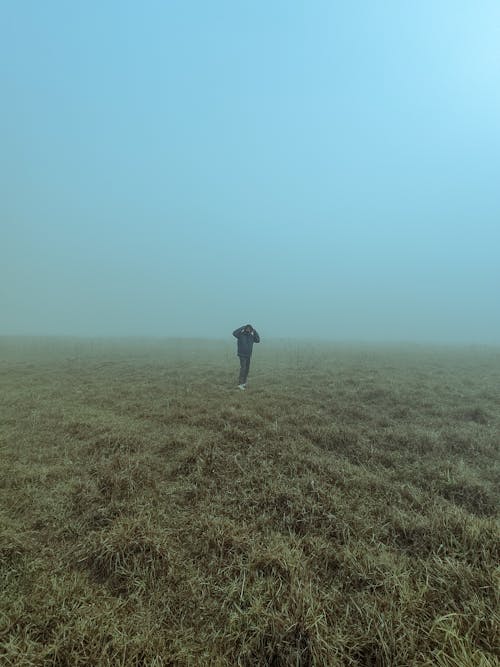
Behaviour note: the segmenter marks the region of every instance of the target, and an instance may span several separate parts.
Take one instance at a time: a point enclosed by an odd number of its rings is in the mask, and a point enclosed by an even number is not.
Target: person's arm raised
[[[244,326],[243,326],[234,330],[232,335],[237,338],[240,336],[244,329]]]

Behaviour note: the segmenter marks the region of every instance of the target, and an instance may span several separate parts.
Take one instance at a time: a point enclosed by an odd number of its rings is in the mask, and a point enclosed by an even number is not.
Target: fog
[[[2,89],[0,175],[1,232],[0,295],[0,335],[167,336],[225,338],[239,325],[251,322],[263,337],[303,337],[335,340],[500,343],[500,39],[500,6],[497,1],[424,0],[420,2],[234,1],[195,2],[7,2],[1,3],[0,80]]]

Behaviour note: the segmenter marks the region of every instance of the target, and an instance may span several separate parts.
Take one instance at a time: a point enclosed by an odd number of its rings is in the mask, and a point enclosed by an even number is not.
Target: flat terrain
[[[265,341],[255,348],[247,392],[235,389],[238,367],[233,341],[25,339],[0,338],[0,591],[0,664],[5,665],[141,665],[344,666],[353,665],[482,667],[497,666],[499,529],[500,352],[499,348],[336,345]]]

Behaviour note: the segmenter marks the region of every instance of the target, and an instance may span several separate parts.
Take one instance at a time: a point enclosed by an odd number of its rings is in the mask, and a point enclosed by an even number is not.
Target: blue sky
[[[500,3],[490,0],[359,1],[261,2],[82,2],[7,0],[0,5],[0,81],[2,85],[0,179],[1,210],[0,334],[158,335],[223,337],[248,320],[265,336],[295,336],[353,340],[398,340],[500,343]]]

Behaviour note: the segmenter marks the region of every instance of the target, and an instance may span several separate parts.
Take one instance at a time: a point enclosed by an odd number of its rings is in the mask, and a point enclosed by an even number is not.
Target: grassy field
[[[233,341],[26,339],[4,338],[0,340],[1,533],[0,538],[0,664],[5,665],[85,665],[398,666],[485,667],[497,665],[499,532],[498,525],[500,410],[500,349],[331,345],[277,341],[256,346],[246,393],[236,389],[238,366]]]

